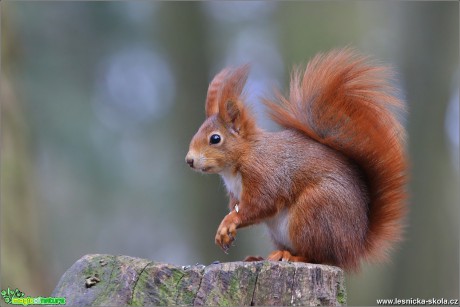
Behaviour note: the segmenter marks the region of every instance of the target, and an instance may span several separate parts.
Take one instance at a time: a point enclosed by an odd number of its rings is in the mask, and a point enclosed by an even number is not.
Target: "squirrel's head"
[[[206,119],[192,139],[185,161],[195,170],[207,173],[218,173],[236,165],[242,153],[256,131],[255,122],[246,106],[242,103],[243,99],[242,91],[247,79],[249,67],[247,65],[234,69],[226,68],[216,75],[210,84],[208,90],[205,109],[206,111]]]

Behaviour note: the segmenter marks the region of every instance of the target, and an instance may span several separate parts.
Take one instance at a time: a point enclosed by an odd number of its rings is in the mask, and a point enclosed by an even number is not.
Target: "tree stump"
[[[210,265],[178,266],[125,256],[119,256],[95,254],[82,257],[65,272],[52,294],[55,297],[65,297],[67,305],[77,306],[100,305],[112,306],[121,305],[137,306],[142,305],[210,305],[217,306],[282,305],[287,306],[328,305],[333,306],[346,304],[346,296],[343,272],[340,268],[331,266],[303,263],[277,262],[268,261],[219,263]]]

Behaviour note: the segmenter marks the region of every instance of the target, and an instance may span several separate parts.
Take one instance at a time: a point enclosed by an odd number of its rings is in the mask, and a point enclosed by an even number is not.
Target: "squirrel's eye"
[[[210,144],[218,144],[221,140],[221,139],[220,135],[216,134],[212,134],[214,135],[211,135],[210,140]]]

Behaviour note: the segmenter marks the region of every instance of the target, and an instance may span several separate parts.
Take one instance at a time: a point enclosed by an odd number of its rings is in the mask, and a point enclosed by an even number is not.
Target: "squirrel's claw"
[[[228,253],[229,248],[234,245],[233,242],[235,241],[237,224],[230,218],[227,215],[221,223],[217,231],[215,239],[215,243],[220,246],[222,250],[226,253]]]

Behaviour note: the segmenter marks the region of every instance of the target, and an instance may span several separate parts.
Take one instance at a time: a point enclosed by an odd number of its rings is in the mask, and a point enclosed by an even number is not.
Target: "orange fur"
[[[207,94],[207,98],[205,106],[206,117],[208,117],[218,112],[218,102],[220,98],[221,90],[222,83],[224,82],[225,78],[229,72],[229,69],[223,69],[219,74],[215,76],[213,80],[209,86]]]
[[[221,174],[229,192],[231,212],[224,218],[217,231],[215,242],[227,251],[236,234],[236,229],[261,222],[266,222],[275,245],[279,250],[269,256],[270,260],[304,261],[337,265],[350,270],[357,269],[361,259],[382,260],[393,243],[401,239],[402,221],[405,211],[406,162],[403,148],[404,130],[391,111],[402,109],[402,104],[396,97],[387,81],[388,69],[375,65],[348,48],[317,56],[310,61],[302,74],[298,68],[294,71],[291,82],[289,99],[277,93],[278,103],[265,100],[273,119],[287,129],[279,132],[267,132],[257,127],[254,119],[243,102],[242,90],[247,78],[248,66],[222,70],[210,84],[206,106],[207,118],[192,140],[186,160],[193,168],[204,172]],[[220,143],[212,144],[209,137],[217,133],[221,139]]]

